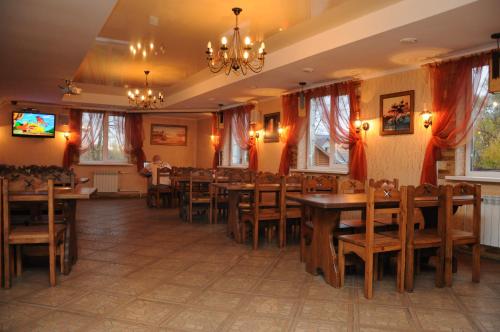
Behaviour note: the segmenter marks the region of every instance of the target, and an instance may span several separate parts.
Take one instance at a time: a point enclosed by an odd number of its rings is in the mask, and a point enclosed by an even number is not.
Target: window
[[[328,122],[328,118],[331,107],[331,96],[323,96],[322,99],[316,98],[311,99],[307,140],[306,167],[309,169],[329,170],[342,172],[347,171],[347,167],[349,160],[349,150],[344,148],[342,145],[335,143],[330,134],[330,127]],[[339,106],[339,111],[344,115],[340,121],[340,125],[347,131],[349,130],[349,97],[346,95],[338,97],[337,103]],[[327,115],[324,114],[323,106],[326,106]],[[301,155],[299,150],[299,156]]]
[[[80,163],[127,163],[128,159],[124,150],[125,142],[125,132],[124,127],[125,117],[121,115],[110,114],[106,113],[82,112],[81,143]]]
[[[480,95],[488,94],[485,107],[482,114],[479,116],[474,124],[472,138],[471,142],[467,146],[466,175],[475,176],[479,176],[500,177],[500,94],[494,94],[488,93],[488,86],[487,79],[488,75],[486,73],[480,76],[485,80],[484,85],[482,81]],[[488,65],[476,70],[489,71]]]
[[[241,149],[241,148],[233,135],[231,133],[231,144],[230,148],[231,158],[230,157],[231,162],[231,166],[244,166],[248,165],[248,151],[246,150]]]

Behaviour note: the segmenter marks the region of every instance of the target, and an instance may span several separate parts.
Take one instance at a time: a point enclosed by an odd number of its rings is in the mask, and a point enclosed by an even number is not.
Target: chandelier
[[[224,36],[221,40],[221,45],[215,54],[210,41],[208,43],[206,52],[207,56],[208,67],[213,73],[217,73],[224,69],[226,76],[232,71],[246,75],[248,69],[255,73],[262,71],[264,64],[264,59],[266,54],[264,41],[262,42],[257,52],[252,49],[253,44],[249,36],[245,37],[243,44],[241,39],[238,24],[238,15],[242,12],[242,8],[231,8],[236,18],[236,24],[233,30],[232,42],[228,45],[228,39]]]
[[[149,70],[145,70],[144,72],[146,76],[145,89],[142,91],[138,89],[128,91],[128,96],[129,104],[139,108],[148,109],[153,109],[161,106],[164,101],[164,96],[160,91],[156,94],[149,88],[148,81],[148,76],[150,72]]]

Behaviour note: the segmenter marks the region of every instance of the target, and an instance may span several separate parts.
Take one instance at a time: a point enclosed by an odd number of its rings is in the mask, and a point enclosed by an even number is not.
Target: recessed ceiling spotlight
[[[407,37],[400,39],[400,43],[405,44],[414,44],[418,42],[418,39],[413,37]]]
[[[306,67],[301,70],[306,73],[310,73],[314,71],[314,68],[310,67]]]

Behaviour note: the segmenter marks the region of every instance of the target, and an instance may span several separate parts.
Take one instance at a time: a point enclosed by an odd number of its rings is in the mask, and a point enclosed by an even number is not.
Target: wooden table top
[[[58,187],[54,189],[55,199],[60,200],[77,200],[90,199],[91,195],[98,191],[95,187],[79,187],[74,189],[67,187],[62,188]],[[35,201],[40,200],[41,196],[47,194],[47,191],[34,192],[22,191],[10,191],[9,194],[9,201],[13,202],[28,201]]]
[[[367,196],[365,193],[349,194],[312,194],[290,193],[285,196],[290,200],[296,201],[305,205],[323,208],[326,209],[338,209],[361,208],[366,206]],[[427,206],[437,206],[439,202],[437,197],[418,197],[414,200],[416,201],[416,206],[422,207]],[[455,205],[460,205],[472,202],[472,196],[454,196],[453,200]],[[390,204],[398,202],[398,199],[385,199],[378,202]]]
[[[251,191],[255,189],[255,183],[229,183],[214,183],[213,185],[220,188],[230,191]],[[279,184],[261,184],[260,186],[261,190],[266,191],[275,191],[279,190],[280,186]],[[287,184],[287,190],[301,190],[302,187],[301,184]]]

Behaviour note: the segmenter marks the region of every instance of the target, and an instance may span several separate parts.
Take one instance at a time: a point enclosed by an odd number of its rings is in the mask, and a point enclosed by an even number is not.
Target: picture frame
[[[279,134],[278,130],[280,121],[280,112],[275,112],[277,113],[272,113],[264,114],[264,142],[266,143],[279,142]]]
[[[414,134],[414,90],[409,90],[395,93],[380,95],[380,135],[389,135]]]
[[[150,144],[153,145],[181,146],[187,146],[187,126],[181,125],[154,124],[153,124],[151,124],[150,139]]]

